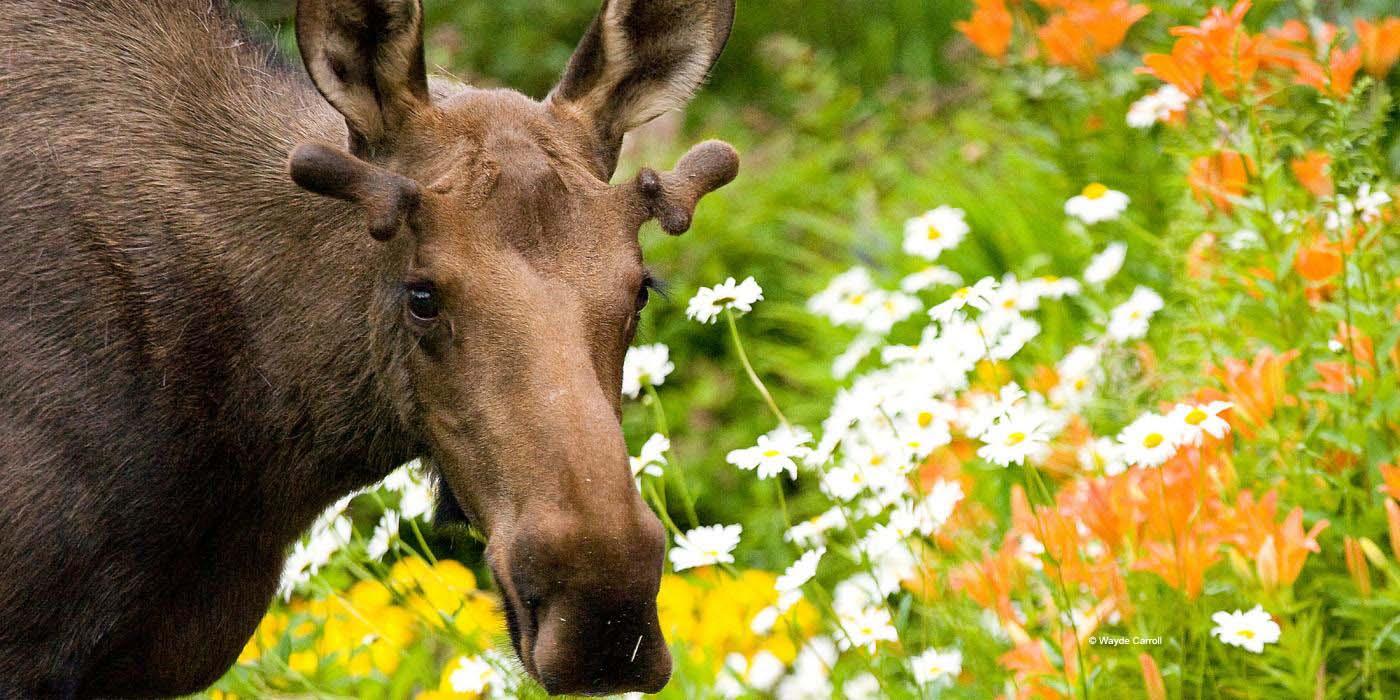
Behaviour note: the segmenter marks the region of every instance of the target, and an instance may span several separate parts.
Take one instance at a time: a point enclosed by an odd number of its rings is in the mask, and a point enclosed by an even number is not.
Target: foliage
[[[896,80],[872,93],[851,84],[862,73],[791,37],[755,38],[741,82],[766,86],[762,109],[730,110],[717,100],[694,111],[689,135],[730,139],[745,156],[740,180],[706,200],[692,233],[678,240],[643,231],[649,264],[673,292],[650,308],[639,344],[667,346],[674,372],[652,372],[623,418],[635,454],[654,432],[671,438],[639,483],[683,550],[700,524],[742,524],[742,539],[730,562],[666,573],[659,606],[679,667],[663,697],[738,695],[793,697],[1391,697],[1400,687],[1400,296],[1398,110],[1393,101],[1400,23],[1362,2],[1326,24],[1310,3],[1212,8],[1184,1],[1045,0],[1034,4],[979,0],[959,28],[985,56],[956,89]],[[479,562],[474,545],[427,528],[428,488],[411,468],[332,510],[292,555],[286,593],[217,693],[448,697],[539,692],[520,682],[476,576],[443,555]],[[687,319],[687,302],[702,286],[751,275],[764,289],[750,310],[718,307],[714,326]],[[670,159],[685,144],[640,140],[620,175]],[[589,12],[563,2],[530,18],[581,26]],[[462,14],[488,25],[528,4]],[[945,16],[927,18],[926,36],[941,37],[954,26]],[[502,73],[532,70],[500,56]]]

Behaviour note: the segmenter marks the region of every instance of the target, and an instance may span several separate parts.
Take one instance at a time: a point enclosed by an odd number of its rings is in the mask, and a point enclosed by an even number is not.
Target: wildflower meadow
[[[629,144],[619,180],[650,162],[672,162],[686,135],[725,137],[744,154],[740,179],[706,201],[684,241],[644,230],[647,263],[660,282],[623,372],[624,418],[636,484],[671,534],[658,606],[676,666],[663,698],[1390,698],[1400,696],[1400,194],[1400,17],[1389,3],[1155,0],[982,0],[920,18],[922,36],[937,37],[938,70],[896,73],[873,85],[865,67],[843,66],[843,48],[749,24],[739,9],[746,72],[715,74],[714,99]],[[438,494],[431,466],[416,463],[332,507],[289,554],[279,600],[211,697],[338,697],[448,699],[543,696],[514,661],[476,532],[433,524]],[[762,101],[733,85],[752,71],[765,87]]]

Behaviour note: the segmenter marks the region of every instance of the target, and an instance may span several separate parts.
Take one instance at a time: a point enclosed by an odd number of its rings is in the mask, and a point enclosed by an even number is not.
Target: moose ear
[[[573,55],[562,78],[549,97],[554,104],[574,111],[589,123],[609,172],[613,171],[624,133],[688,101],[705,79],[727,42],[734,19],[735,0],[606,0]]]
[[[359,204],[365,210],[370,236],[381,241],[389,240],[410,222],[422,199],[421,189],[416,181],[368,163],[338,149],[324,144],[310,143],[297,146],[291,153],[288,166],[291,177],[299,186],[313,193]]]
[[[360,158],[372,159],[390,148],[407,115],[430,102],[422,40],[423,11],[419,0],[298,0],[295,32],[303,61],[315,85],[328,102],[342,114],[347,122],[351,152]]]

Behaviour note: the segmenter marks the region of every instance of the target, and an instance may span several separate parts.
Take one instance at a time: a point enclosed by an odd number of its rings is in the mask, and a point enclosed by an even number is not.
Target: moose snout
[[[671,658],[660,629],[654,598],[647,600],[598,600],[548,605],[541,616],[533,654],[539,682],[552,694],[575,694],[598,695],[633,691],[658,692],[667,684],[671,671]]]
[[[635,496],[612,501],[607,512],[553,514],[539,519],[514,539],[497,573],[507,575],[502,587],[512,624],[511,634],[524,666],[551,694],[601,695],[635,691],[656,692],[665,686],[671,674],[671,657],[659,623],[656,603],[666,536],[656,516]]]

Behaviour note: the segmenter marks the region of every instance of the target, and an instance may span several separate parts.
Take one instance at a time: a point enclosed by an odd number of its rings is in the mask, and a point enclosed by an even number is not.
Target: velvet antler
[[[695,208],[703,196],[731,182],[738,175],[739,157],[734,148],[725,142],[712,140],[697,145],[688,151],[672,171],[660,173],[648,168],[641,171],[634,183],[651,217],[657,219],[663,230],[672,235],[682,234],[690,228]]]

